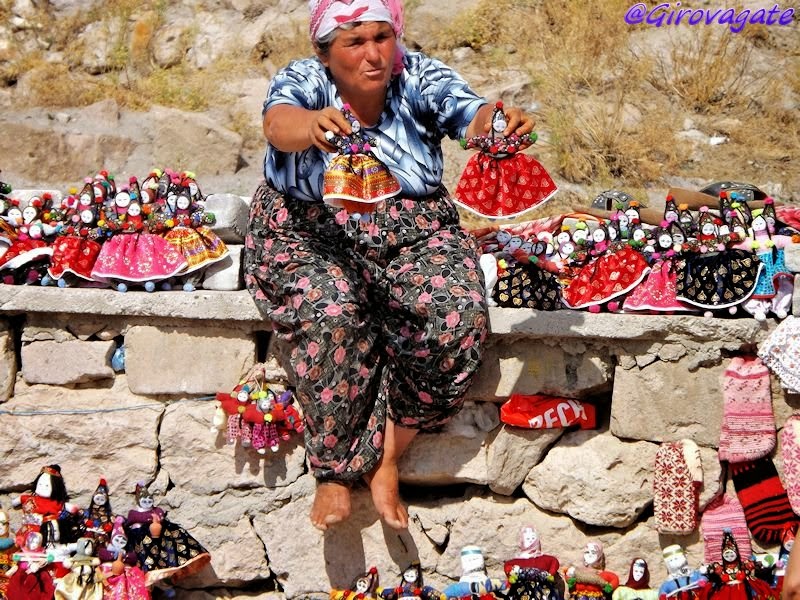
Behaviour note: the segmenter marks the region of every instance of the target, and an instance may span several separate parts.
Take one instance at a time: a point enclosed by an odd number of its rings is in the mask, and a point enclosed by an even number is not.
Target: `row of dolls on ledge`
[[[776,561],[758,561],[740,554],[736,540],[729,530],[723,530],[721,552],[718,560],[695,567],[690,566],[686,553],[680,545],[669,545],[662,550],[667,575],[663,580],[653,581],[647,560],[639,557],[632,559],[627,574],[622,577],[606,569],[603,544],[591,539],[584,547],[582,564],[564,566],[556,556],[544,554],[538,532],[534,526],[526,525],[520,530],[518,555],[503,562],[503,576],[494,576],[488,572],[481,548],[472,545],[462,548],[460,556],[462,573],[458,581],[440,590],[424,583],[422,566],[415,560],[400,575],[396,585],[381,586],[377,569],[373,567],[358,576],[347,589],[335,589],[330,591],[330,600],[489,600],[499,598],[510,600],[561,600],[568,598],[575,600],[771,600],[780,598],[789,553],[794,543],[796,527],[786,528],[779,556]]]
[[[21,511],[19,526],[12,530],[8,512],[0,510],[0,599],[17,600],[89,600],[147,600],[155,586],[169,596],[174,595],[173,583],[200,570],[210,562],[210,554],[184,528],[168,519],[164,510],[155,506],[153,496],[143,484],[137,484],[135,492],[136,505],[123,516],[112,512],[108,484],[102,478],[93,494],[88,508],[82,508],[70,502],[60,467],[56,464],[43,467],[33,482],[30,491],[12,499],[12,507]]]
[[[594,312],[704,313],[708,316],[735,314],[739,308],[761,321],[772,315],[782,320],[790,312],[794,278],[785,261],[785,247],[800,240],[800,213],[791,206],[778,206],[753,185],[722,182],[715,188],[718,201],[711,194],[673,188],[667,197],[659,225],[651,225],[641,217],[645,209],[624,191],[608,190],[598,198],[609,202],[611,210],[568,214],[512,225],[486,227],[474,231],[482,249],[481,264],[486,277],[486,292],[491,304],[540,310],[585,309]],[[693,200],[695,205],[677,202],[676,197]]]
[[[33,284],[67,286],[110,286],[125,292],[129,286],[139,286],[151,292],[157,288],[168,289],[178,284],[188,291],[194,290],[208,266],[225,258],[229,253],[225,244],[210,227],[215,221],[214,215],[205,210],[205,200],[193,173],[154,169],[141,182],[132,175],[124,185],[118,185],[114,176],[104,170],[85,180],[82,189],[73,188],[59,201],[49,193],[31,196],[13,192],[9,186],[0,182],[0,281],[7,284]]]

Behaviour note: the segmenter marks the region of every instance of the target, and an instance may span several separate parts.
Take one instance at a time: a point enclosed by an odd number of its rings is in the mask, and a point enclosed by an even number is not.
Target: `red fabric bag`
[[[582,429],[596,429],[596,419],[595,408],[592,404],[584,403],[574,399],[544,395],[530,395],[514,394],[501,406],[500,417],[502,422],[514,426],[532,429],[547,429],[560,428],[577,425]]]

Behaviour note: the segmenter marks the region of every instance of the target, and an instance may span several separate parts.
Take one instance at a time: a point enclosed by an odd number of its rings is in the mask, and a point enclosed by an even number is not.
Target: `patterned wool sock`
[[[782,533],[785,527],[795,522],[797,518],[793,512],[786,492],[781,482],[771,458],[763,458],[758,460],[731,465],[733,483],[744,511],[748,526],[754,538],[765,544],[776,544],[780,542]]]
[[[769,370],[757,356],[748,357],[734,357],[725,371],[722,383],[724,403],[722,423],[719,446],[719,459],[733,463],[753,460],[770,455],[775,446],[776,431],[771,399]]]
[[[704,563],[722,562],[721,552],[722,536],[724,529],[730,529],[737,543],[741,556],[749,557],[752,552],[750,535],[742,506],[736,496],[723,494],[707,506],[701,517],[701,528],[704,545]]]
[[[659,533],[684,535],[692,533],[698,526],[699,489],[702,483],[702,468],[693,461],[687,461],[687,454],[699,456],[699,450],[694,442],[689,439],[675,442],[665,442],[659,448],[656,454],[654,473],[654,511],[656,526]]]
[[[800,415],[792,415],[787,420],[781,432],[781,452],[783,464],[783,478],[787,494],[792,508],[796,514],[800,514]]]

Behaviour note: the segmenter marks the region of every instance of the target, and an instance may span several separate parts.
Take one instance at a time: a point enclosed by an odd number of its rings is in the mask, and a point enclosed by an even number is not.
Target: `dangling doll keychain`
[[[512,218],[547,202],[557,192],[557,186],[545,168],[532,156],[523,152],[539,138],[535,132],[521,136],[514,133],[506,137],[502,135],[507,126],[503,103],[498,101],[493,111],[489,135],[481,135],[461,140],[462,147],[469,150],[476,149],[480,151],[469,159],[462,173],[455,191],[454,202],[484,218]]]

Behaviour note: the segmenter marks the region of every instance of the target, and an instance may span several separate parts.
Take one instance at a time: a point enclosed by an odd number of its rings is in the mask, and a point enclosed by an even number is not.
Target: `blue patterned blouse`
[[[474,92],[460,75],[440,61],[417,52],[407,52],[404,71],[390,82],[384,111],[376,125],[365,129],[366,134],[377,139],[375,155],[384,162],[400,182],[404,195],[411,197],[430,195],[440,187],[443,175],[443,159],[441,141],[445,135],[453,139],[463,137],[478,108],[487,101]],[[289,104],[315,110],[330,106],[341,108],[343,103],[334,82],[321,62],[316,57],[292,62],[276,74],[270,84],[263,111],[280,104]],[[321,200],[323,173],[334,154],[325,153],[314,147],[300,152],[281,152],[268,144],[264,164],[264,172],[267,182],[279,192],[299,200]]]

